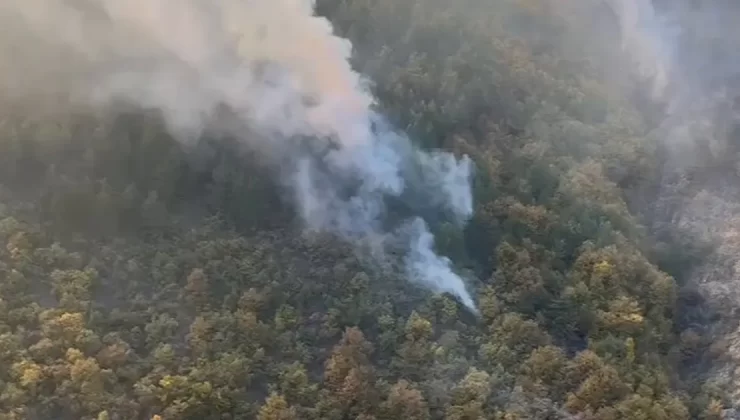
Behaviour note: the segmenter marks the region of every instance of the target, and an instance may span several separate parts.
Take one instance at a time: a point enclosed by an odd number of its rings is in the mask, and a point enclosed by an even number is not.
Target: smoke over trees
[[[0,419],[492,419],[719,419],[734,416],[734,277],[737,209],[733,111],[732,7],[716,2],[698,9],[674,3],[513,0],[497,1],[328,0],[220,1],[6,0],[0,6],[0,246]]]

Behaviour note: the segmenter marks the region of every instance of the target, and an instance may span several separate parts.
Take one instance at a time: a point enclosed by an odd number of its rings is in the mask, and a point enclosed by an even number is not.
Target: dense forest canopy
[[[0,419],[331,419],[374,420],[716,419],[737,418],[738,303],[740,208],[734,62],[736,7],[724,2],[656,2],[567,0],[337,0],[256,2],[220,0],[207,5],[192,1],[61,0],[51,5],[29,0],[8,0],[0,8],[0,86],[0,308]]]

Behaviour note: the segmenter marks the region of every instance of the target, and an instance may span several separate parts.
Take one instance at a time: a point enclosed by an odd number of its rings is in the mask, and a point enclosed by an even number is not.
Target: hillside
[[[685,163],[659,135],[674,115],[651,93],[656,79],[642,74],[623,45],[619,17],[607,3],[583,1],[507,0],[492,3],[479,0],[317,0],[316,13],[332,23],[334,33],[352,42],[351,66],[366,79],[374,113],[388,119],[372,127],[390,146],[356,156],[380,164],[388,156],[413,156],[403,193],[378,199],[378,190],[365,191],[363,181],[385,179],[386,166],[367,176],[342,172],[328,160],[316,159],[321,185],[333,194],[331,203],[310,214],[299,181],[289,183],[283,172],[296,155],[277,151],[277,134],[237,118],[234,103],[218,105],[205,129],[185,140],[172,124],[172,110],[202,96],[183,94],[176,102],[158,103],[140,83],[115,104],[76,103],[57,93],[58,86],[85,84],[88,76],[39,68],[17,71],[10,60],[13,42],[0,42],[0,243],[0,415],[0,419],[336,419],[370,420],[721,419],[731,414],[734,390],[720,371],[727,364],[732,295],[704,285],[711,270],[725,264],[735,242],[727,224],[713,225],[736,212],[723,183],[733,184],[734,149],[703,149]],[[452,157],[472,161],[472,214],[460,218],[454,205],[468,201],[424,170],[453,171]],[[354,146],[314,140],[293,119],[302,112],[293,108],[277,128],[308,140],[285,144],[311,157]],[[727,212],[710,216],[701,198],[713,193],[726,199]],[[366,200],[362,212],[342,212],[354,196]],[[299,29],[268,27],[270,41]],[[30,48],[19,62],[52,58]],[[0,23],[12,23],[13,2],[0,12]],[[412,233],[405,220],[424,220],[422,234]],[[331,88],[339,72],[314,75]],[[423,247],[427,225],[437,254]],[[246,105],[270,108],[268,94]],[[268,58],[252,75],[271,75]],[[339,103],[332,111],[340,114],[356,104]],[[374,218],[374,205],[384,206],[383,219]],[[717,248],[717,232],[730,237]],[[404,266],[412,259],[418,279]],[[41,90],[52,73],[53,89]]]

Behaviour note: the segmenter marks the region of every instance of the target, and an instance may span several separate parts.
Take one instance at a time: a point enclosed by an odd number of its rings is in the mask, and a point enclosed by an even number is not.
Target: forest
[[[420,149],[439,149],[472,159],[474,209],[464,226],[439,217],[430,222],[437,252],[449,259],[475,299],[478,315],[449,293],[440,293],[367,262],[333,232],[306,231],[295,207],[263,158],[228,135],[210,133],[187,145],[175,138],[160,114],[134,108],[119,112],[55,112],[7,94],[0,101],[0,420],[44,419],[471,420],[716,420],[733,418],[737,389],[724,376],[733,357],[730,336],[736,316],[733,286],[711,293],[696,278],[724,256],[734,254],[737,238],[718,249],[713,235],[677,221],[690,198],[718,190],[717,178],[730,185],[737,180],[736,149],[716,150],[702,143],[688,165],[673,165],[674,152],[653,134],[666,117],[666,105],[650,96],[650,81],[640,76],[620,40],[620,24],[606,3],[583,0],[459,0],[317,0],[316,13],[331,21],[335,34],[352,42],[351,66],[367,78],[379,111]],[[729,221],[712,232],[729,233]]]

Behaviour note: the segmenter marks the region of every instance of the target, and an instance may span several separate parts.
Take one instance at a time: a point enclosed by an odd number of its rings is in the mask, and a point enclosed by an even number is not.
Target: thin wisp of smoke
[[[0,45],[0,92],[4,97],[40,100],[62,95],[72,104],[103,109],[121,101],[161,112],[174,136],[184,140],[196,138],[210,126],[219,107],[227,107],[254,135],[232,132],[248,147],[257,151],[282,174],[281,181],[292,194],[299,213],[308,229],[334,232],[381,261],[390,257],[386,249],[390,244],[405,243],[405,270],[413,280],[437,292],[449,292],[474,312],[476,307],[462,280],[453,270],[449,260],[434,253],[432,234],[422,218],[415,217],[395,228],[387,228],[386,198],[402,196],[408,188],[424,190],[434,205],[462,224],[472,215],[471,162],[443,152],[426,153],[414,147],[407,137],[392,130],[373,110],[374,100],[361,77],[350,67],[351,44],[335,35],[329,21],[314,15],[312,0],[57,0],[7,0],[0,4],[0,24],[5,29]],[[409,177],[411,171],[421,172],[421,176]],[[304,147],[307,138],[312,147]]]

